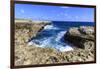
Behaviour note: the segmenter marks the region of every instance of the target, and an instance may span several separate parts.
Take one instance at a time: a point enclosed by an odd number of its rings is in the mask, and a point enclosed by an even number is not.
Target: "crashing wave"
[[[37,36],[37,38],[32,40],[33,44],[37,44],[35,46],[44,48],[47,47],[55,48],[57,50],[62,52],[74,50],[73,49],[70,45],[68,45],[62,41],[63,37],[66,32],[65,30],[62,31],[61,29],[57,27],[52,24],[50,25],[46,25],[43,30],[45,31],[41,31],[40,36]],[[32,45],[32,43],[29,43],[29,45]]]
[[[55,39],[56,41],[60,41],[62,39],[60,38],[64,38],[63,37],[66,32],[67,31],[60,31],[62,32],[58,33],[56,38]]]
[[[46,25],[44,28],[45,30],[50,29],[59,29],[53,25]]]
[[[67,43],[60,42],[61,37],[60,36],[59,34],[60,39],[59,37],[59,40],[58,38],[56,42],[55,38],[57,37],[52,37],[46,38],[42,40],[33,40],[32,42],[36,44],[37,47],[42,47],[43,48],[48,47],[55,48],[57,50],[62,52],[74,50],[73,49],[70,45],[65,44]],[[62,30],[62,35],[64,35],[63,33],[65,32],[63,31]],[[62,36],[62,37],[63,37],[64,36]],[[32,43],[31,42],[31,44],[32,44]]]

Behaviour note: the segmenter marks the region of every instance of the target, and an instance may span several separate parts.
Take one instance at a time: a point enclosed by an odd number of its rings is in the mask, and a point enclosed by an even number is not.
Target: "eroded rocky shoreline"
[[[39,32],[40,31],[41,31],[46,24],[47,23],[23,23],[25,24],[19,23],[15,23],[15,65],[27,65],[40,64],[44,64],[61,63],[66,63],[77,62],[81,62],[94,61],[94,53],[95,55],[94,46],[94,38],[95,40],[94,33],[95,35],[94,31],[94,27],[87,26],[81,27],[70,28],[68,32],[67,31],[64,38],[70,42],[74,45],[76,45],[75,50],[71,51],[64,52],[60,52],[54,49],[50,48],[43,48],[37,47],[34,45],[29,46],[28,44],[27,44],[30,38],[35,37],[36,37],[36,36]],[[78,47],[77,48],[77,43],[80,46]]]

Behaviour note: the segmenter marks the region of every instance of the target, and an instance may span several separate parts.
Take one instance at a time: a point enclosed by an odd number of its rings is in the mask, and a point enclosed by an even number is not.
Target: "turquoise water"
[[[64,38],[63,40],[64,35],[70,27],[74,27],[85,26],[93,26],[96,24],[92,22],[67,22],[59,21],[61,22],[54,21],[53,22],[52,21],[50,25],[46,25],[42,31],[40,32],[38,36],[32,39],[32,41],[30,41],[30,45],[31,44],[35,43],[36,44],[40,47],[44,47],[42,48],[48,47],[55,48],[57,50],[62,52],[67,51],[73,50],[72,46],[70,45],[72,44],[66,43],[65,44]]]

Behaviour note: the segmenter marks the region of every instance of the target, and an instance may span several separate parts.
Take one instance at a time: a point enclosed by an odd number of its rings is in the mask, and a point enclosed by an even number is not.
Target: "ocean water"
[[[93,26],[96,24],[92,22],[70,22],[56,21],[52,21],[50,25],[46,25],[42,31],[40,32],[38,36],[32,39],[29,43],[29,45],[34,44],[34,43],[37,44],[38,47],[43,47],[43,48],[47,47],[54,48],[57,50],[62,52],[74,50],[73,49],[71,45],[71,44],[65,42],[63,38],[64,36],[64,35],[70,27],[86,26]]]

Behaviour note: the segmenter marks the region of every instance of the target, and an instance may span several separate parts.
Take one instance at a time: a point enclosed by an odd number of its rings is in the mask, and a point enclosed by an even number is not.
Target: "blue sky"
[[[75,21],[90,22],[94,22],[94,8],[89,8],[75,7],[61,6],[54,6],[40,5],[25,4],[15,4],[15,18],[31,19],[34,20],[42,20],[57,21]]]

